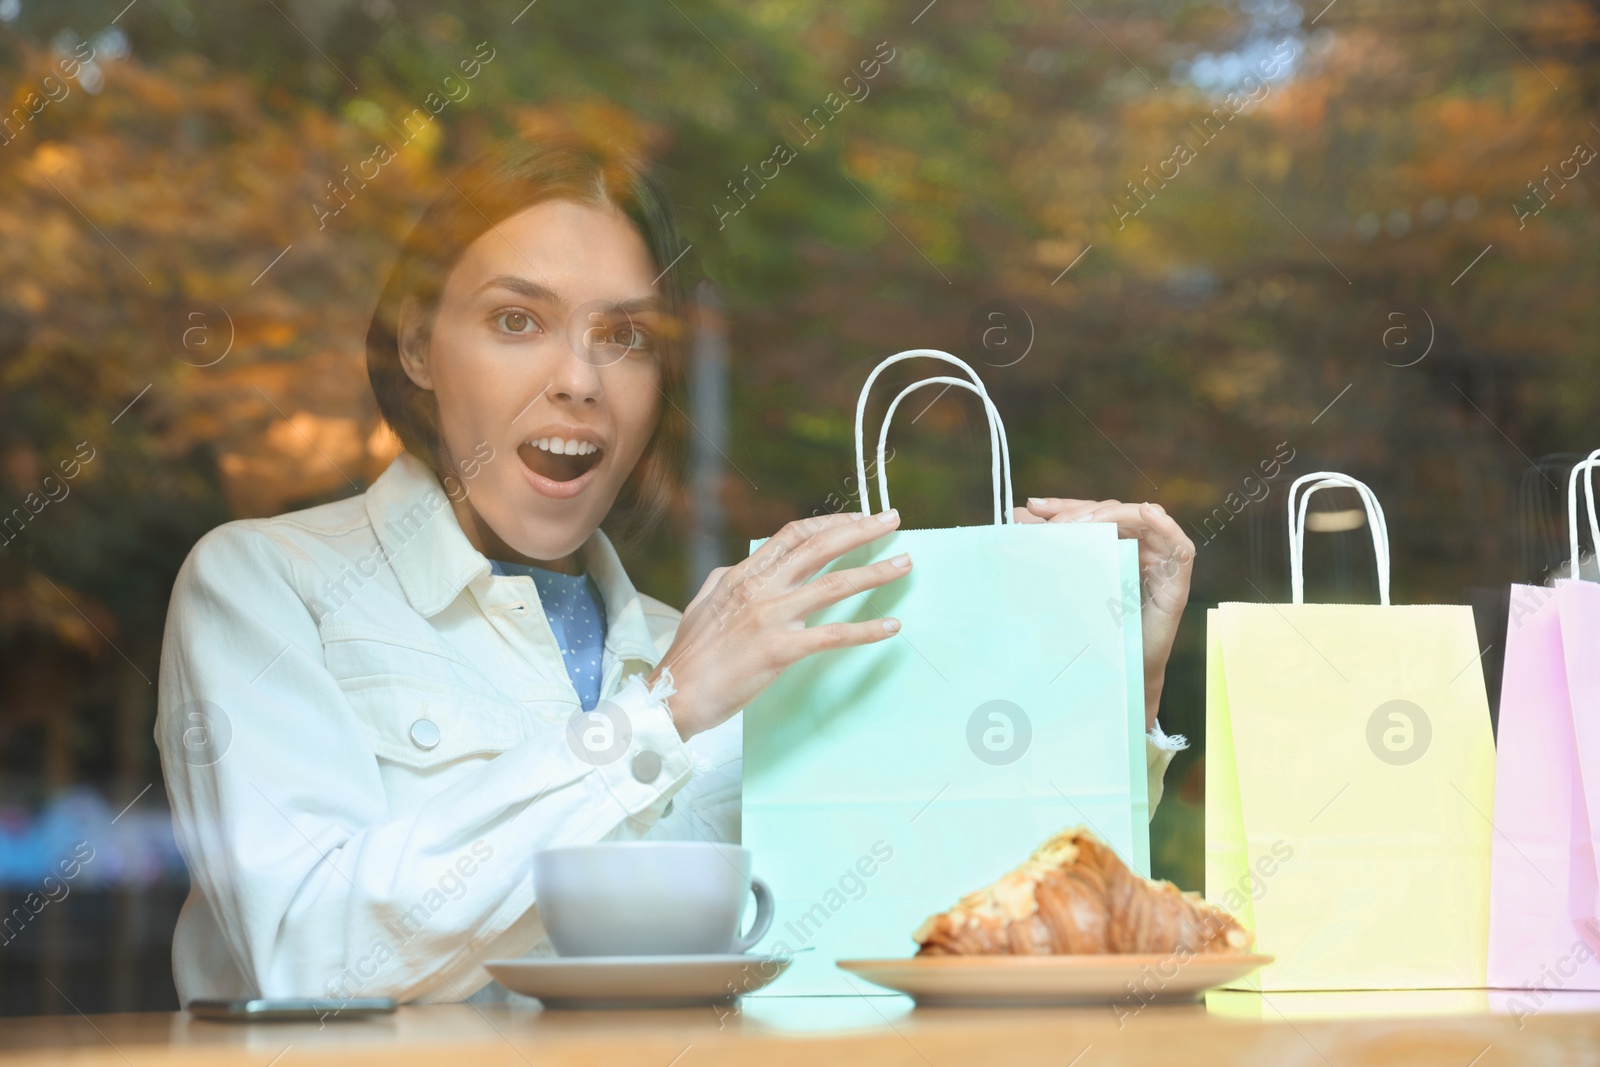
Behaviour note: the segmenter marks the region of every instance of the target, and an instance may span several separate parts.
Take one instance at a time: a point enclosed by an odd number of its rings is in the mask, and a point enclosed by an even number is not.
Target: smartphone
[[[393,1013],[396,1009],[396,1000],[385,997],[341,999],[333,998],[229,999],[197,999],[188,1003],[187,1010],[197,1018],[212,1020],[273,1021],[319,1020]]]

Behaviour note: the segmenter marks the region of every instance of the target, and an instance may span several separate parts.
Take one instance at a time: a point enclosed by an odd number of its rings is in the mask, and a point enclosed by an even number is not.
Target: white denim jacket
[[[683,742],[662,703],[671,690],[642,681],[670,645],[681,613],[635,590],[608,539],[597,530],[581,551],[606,605],[602,696],[618,713],[610,726],[584,715],[530,577],[493,575],[488,560],[468,543],[436,478],[416,459],[402,454],[364,495],[289,515],[228,523],[200,540],[177,577],[164,640],[156,736],[180,845],[193,879],[174,937],[173,960],[179,998],[310,995],[436,1001],[461,1000],[490,982],[482,961],[526,954],[545,943],[532,892],[531,856],[546,846],[623,839],[739,840],[741,716]],[[1155,728],[1147,745],[1151,809],[1160,797],[1164,771],[1181,742]]]

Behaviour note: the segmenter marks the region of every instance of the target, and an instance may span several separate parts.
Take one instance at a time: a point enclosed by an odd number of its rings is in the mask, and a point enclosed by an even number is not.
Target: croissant
[[[1131,871],[1111,849],[1086,829],[1079,827],[1060,832],[1043,843],[1027,861],[986,888],[963,897],[953,909],[929,917],[912,936],[921,945],[917,955],[1002,955],[1223,953],[1248,951],[1254,939],[1229,913],[1167,882],[1150,881]]]

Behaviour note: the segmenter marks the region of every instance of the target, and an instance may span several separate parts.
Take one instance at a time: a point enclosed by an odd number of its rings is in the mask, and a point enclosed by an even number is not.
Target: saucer
[[[1032,956],[987,955],[838,960],[837,966],[872,983],[912,996],[919,1005],[1047,1005],[1145,1003],[1152,999],[1171,1000],[1195,999],[1206,990],[1238,979],[1273,961],[1273,956],[1223,953],[1193,955],[1181,960],[1174,955],[1107,954]]]
[[[514,992],[539,999],[546,1008],[657,1008],[707,1005],[728,1000],[766,986],[782,974],[792,960],[789,955],[750,953],[721,955],[565,957],[490,960],[484,966],[495,979]]]

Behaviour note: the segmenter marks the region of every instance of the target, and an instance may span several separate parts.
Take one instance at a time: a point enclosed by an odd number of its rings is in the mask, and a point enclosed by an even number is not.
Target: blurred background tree
[[[724,559],[793,517],[850,505],[854,395],[870,363],[907,346],[943,347],[977,364],[1008,421],[1020,494],[1158,499],[1201,546],[1188,620],[1169,674],[1162,721],[1197,742],[1175,763],[1153,831],[1157,871],[1192,889],[1202,884],[1203,610],[1221,600],[1285,597],[1281,486],[1312,469],[1343,469],[1374,484],[1392,519],[1396,601],[1478,602],[1492,636],[1495,592],[1555,562],[1546,513],[1565,470],[1551,457],[1600,447],[1596,235],[1600,5],[1590,0],[1297,4],[1285,0],[869,3],[463,4],[446,9],[420,0],[278,0],[210,9],[189,0],[0,0],[0,52],[8,110],[0,150],[0,516],[17,516],[0,538],[0,912],[36,886],[43,865],[85,833],[107,844],[78,891],[0,949],[5,1011],[69,1011],[46,977],[87,1010],[172,1005],[166,948],[184,877],[171,846],[150,727],[164,613],[173,575],[193,542],[216,523],[335,499],[366,487],[397,451],[367,392],[361,339],[392,250],[453,165],[506,133],[575,129],[633,144],[657,161],[682,211],[688,251],[676,268],[714,281],[728,310],[732,400],[722,495]],[[891,474],[912,525],[985,522],[986,442],[967,396],[950,394],[896,432]],[[1370,554],[1359,529],[1323,535],[1312,547],[1313,597],[1369,598]],[[679,604],[694,590],[682,541],[687,506],[629,561],[640,587]],[[334,215],[331,189],[382,141],[397,154]],[[782,144],[794,155],[775,178],[732,191]],[[1292,454],[1265,501],[1245,478]],[[432,95],[452,98],[429,123],[405,123]],[[59,472],[83,447],[94,455],[69,482]]]

